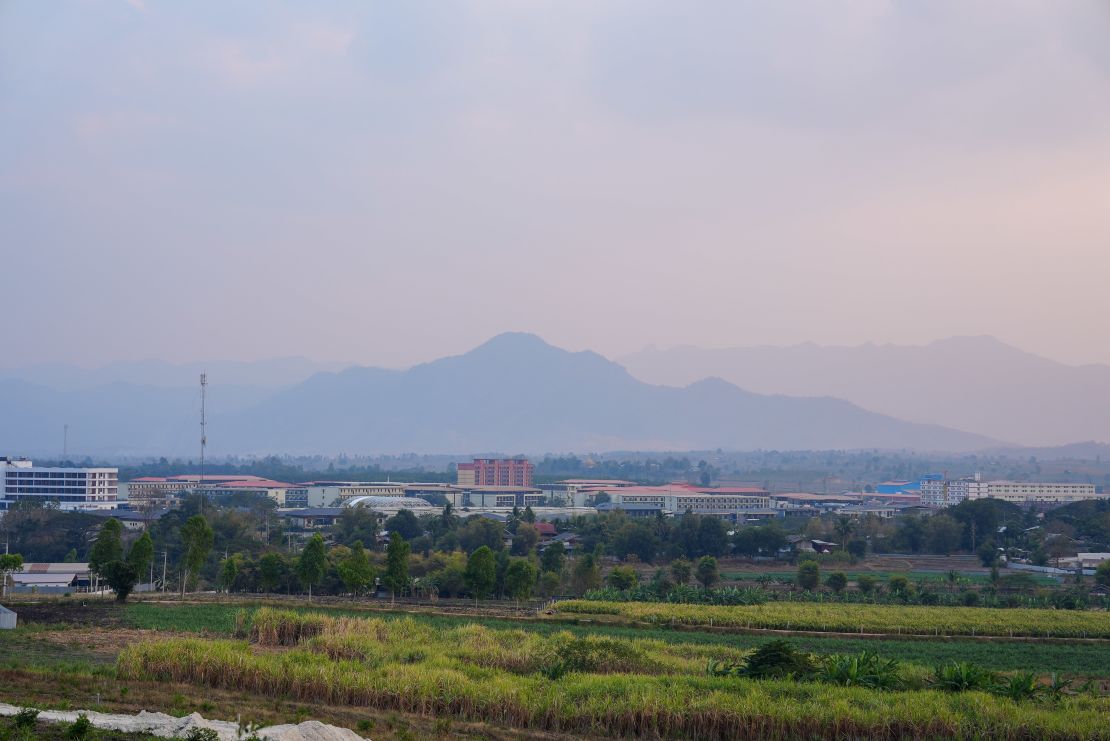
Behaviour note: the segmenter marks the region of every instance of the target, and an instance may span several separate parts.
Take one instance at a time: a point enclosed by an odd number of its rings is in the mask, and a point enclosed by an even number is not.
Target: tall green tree
[[[695,570],[695,576],[699,583],[706,589],[711,588],[719,579],[718,563],[715,557],[706,555],[698,560]]]
[[[483,545],[475,550],[468,559],[464,575],[465,584],[470,592],[477,600],[486,598],[494,587],[496,579],[496,561],[493,551],[487,546]]]
[[[117,602],[125,602],[139,578],[139,573],[133,564],[128,561],[118,559],[110,562],[102,567],[102,572],[107,584],[115,593]]]
[[[89,555],[89,568],[98,578],[104,578],[107,565],[114,561],[122,560],[124,555],[122,540],[122,524],[116,518],[109,518],[102,526],[95,540]]]
[[[546,546],[542,552],[541,557],[541,567],[543,572],[549,572],[561,574],[565,565],[565,547],[563,543],[556,541]]]
[[[539,531],[532,525],[525,521],[518,525],[516,532],[513,537],[512,546],[511,550],[514,555],[525,556],[529,554],[537,545],[540,539]]]
[[[530,560],[525,558],[515,558],[510,561],[506,574],[506,591],[514,600],[521,601],[531,597],[537,579],[537,570]]]
[[[9,576],[13,572],[22,570],[24,561],[22,555],[18,554],[0,554],[0,580],[2,580],[2,594],[7,597]]]
[[[311,601],[313,586],[318,585],[324,576],[327,564],[327,558],[324,541],[320,533],[314,533],[302,551],[298,560],[296,570],[299,578],[308,588],[308,596]]]
[[[583,553],[574,559],[571,575],[574,591],[580,595],[590,590],[599,588],[601,584],[600,568],[597,557],[594,553]]]
[[[368,588],[375,578],[375,572],[361,541],[356,541],[351,547],[350,554],[343,559],[338,567],[339,576],[346,588],[356,596]]]
[[[240,570],[239,560],[237,556],[231,555],[222,561],[220,572],[220,581],[227,593],[230,593],[239,574]]]
[[[396,531],[391,534],[386,557],[386,568],[383,580],[384,585],[391,590],[392,597],[394,600],[397,594],[409,584],[409,566],[410,544]]]
[[[127,558],[127,562],[135,568],[141,581],[142,576],[151,564],[154,556],[154,546],[153,541],[149,533],[144,531],[136,541],[131,546],[128,552]]]
[[[275,552],[270,552],[263,555],[259,560],[259,582],[263,589],[268,592],[274,591],[286,578],[288,571],[288,565],[282,554]]]
[[[674,559],[670,564],[670,568],[671,574],[676,584],[680,585],[684,585],[688,583],[692,574],[693,566],[689,560],[682,558]]]
[[[182,563],[182,570],[181,595],[184,596],[190,577],[195,576],[203,566],[214,543],[214,532],[211,526],[203,515],[197,514],[189,518],[181,528],[180,535],[184,551]]]

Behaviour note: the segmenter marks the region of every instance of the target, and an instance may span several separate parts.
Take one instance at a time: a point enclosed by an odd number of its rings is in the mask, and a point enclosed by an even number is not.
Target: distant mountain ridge
[[[635,377],[650,383],[681,385],[706,376],[718,376],[753,392],[834,396],[879,413],[911,421],[949,426],[1024,445],[1057,446],[1083,440],[1110,442],[1110,365],[1069,366],[1020,350],[989,336],[955,337],[921,346],[876,345],[870,344],[853,347],[824,347],[808,343],[786,347],[762,346],[709,349],[686,346],[668,349],[649,348],[618,359]]]
[[[570,352],[553,347],[534,335],[511,333],[498,336],[467,353],[399,370],[359,367],[317,374],[281,389],[223,387],[216,376],[210,388],[210,453],[314,453],[463,452],[477,450],[506,450],[533,453],[625,449],[655,450],[728,449],[842,449],[867,448],[966,451],[1001,445],[993,439],[939,426],[910,423],[864,410],[845,401],[829,397],[805,398],[755,394],[713,377],[680,388],[652,385],[636,379],[620,366],[593,352]],[[59,448],[61,424],[70,423],[81,452],[148,454],[193,454],[198,435],[195,388],[159,388],[122,384],[62,391],[11,379],[0,382],[0,413],[13,423],[0,427],[0,448],[17,454],[41,446],[51,451]]]

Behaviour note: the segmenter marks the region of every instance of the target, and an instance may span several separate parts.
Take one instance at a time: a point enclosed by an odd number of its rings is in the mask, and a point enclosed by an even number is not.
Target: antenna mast
[[[206,391],[208,383],[206,373],[200,373],[200,394],[201,398],[200,419],[201,434],[200,443],[200,473],[198,479],[198,490],[203,484],[205,452],[207,442],[206,435]]]

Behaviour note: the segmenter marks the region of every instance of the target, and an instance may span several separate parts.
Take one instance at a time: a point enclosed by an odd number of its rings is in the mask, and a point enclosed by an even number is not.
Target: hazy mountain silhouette
[[[786,347],[761,346],[714,349],[683,347],[663,350],[652,348],[618,359],[638,378],[651,383],[681,385],[708,376],[718,376],[754,392],[799,395],[828,395],[841,398],[873,411],[907,420],[944,425],[1026,445],[1058,445],[1081,440],[1110,441],[1110,365],[1070,366],[1019,350],[991,337],[956,337],[921,346],[865,345],[854,347],[823,347],[809,343]]]
[[[531,334],[504,334],[463,355],[447,357],[402,371],[360,367],[318,374],[296,385],[276,391],[210,385],[210,453],[464,452],[478,450],[507,450],[531,452],[630,449],[794,449],[869,448],[965,451],[999,445],[990,439],[939,426],[909,423],[874,413],[835,398],[797,398],[750,393],[719,379],[706,379],[682,388],[651,385],[635,379],[624,368],[592,352],[568,352],[549,345]],[[61,424],[71,423],[74,452],[196,453],[198,396],[194,387],[159,388],[118,383],[93,389],[58,391],[20,381],[0,381],[0,410],[8,421],[0,435],[0,445],[15,454],[44,446],[49,450],[60,448]]]
[[[229,423],[229,433],[252,451],[464,451],[490,449],[536,451],[636,449],[769,448],[906,448],[965,451],[990,445],[985,438],[935,426],[911,424],[863,410],[833,398],[793,398],[752,394],[718,379],[703,380],[682,389],[651,385],[634,379],[625,369],[593,352],[566,352],[527,334],[503,334],[465,354],[433,361],[404,371],[358,368],[317,376],[244,411]]]

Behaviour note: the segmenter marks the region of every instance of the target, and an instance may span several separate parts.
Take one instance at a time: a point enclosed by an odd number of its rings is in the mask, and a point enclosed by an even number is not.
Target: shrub
[[[19,710],[14,717],[15,727],[22,730],[28,730],[34,728],[40,711],[35,708],[26,707]]]
[[[739,674],[753,678],[792,678],[797,679],[810,676],[814,671],[814,664],[810,655],[800,651],[790,642],[780,639],[775,639],[759,647],[746,660]]]
[[[200,728],[192,728],[187,733],[185,737],[185,741],[221,741],[218,732],[212,729]]]
[[[818,587],[820,579],[820,570],[817,562],[808,560],[802,562],[799,566],[797,572],[797,583],[801,588],[812,591]]]
[[[857,655],[846,655],[836,654],[825,657],[820,661],[815,678],[823,682],[845,686],[859,686],[873,689],[890,690],[899,689],[903,684],[897,660],[881,660],[876,654],[866,651]]]
[[[1036,674],[1032,672],[1025,672],[1013,675],[998,683],[994,689],[996,693],[1015,701],[1035,699],[1043,695],[1043,689],[1039,682]]]
[[[630,566],[617,566],[611,570],[607,577],[607,581],[611,587],[619,591],[623,591],[631,589],[637,585],[638,579],[636,570]]]
[[[858,590],[864,594],[871,594],[874,590],[878,581],[876,577],[869,575],[861,575],[856,579]]]
[[[92,729],[92,725],[87,716],[82,713],[78,717],[68,728],[66,732],[66,737],[72,741],[82,741],[88,738]]]
[[[826,585],[836,593],[838,594],[842,593],[847,586],[848,582],[848,578],[844,572],[835,572],[826,577]]]
[[[931,685],[937,689],[950,692],[957,692],[973,690],[984,691],[991,691],[997,683],[997,674],[970,662],[949,662],[935,667]]]

